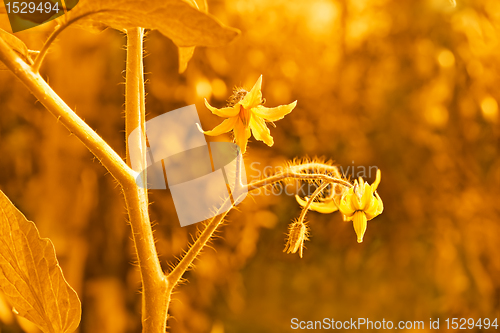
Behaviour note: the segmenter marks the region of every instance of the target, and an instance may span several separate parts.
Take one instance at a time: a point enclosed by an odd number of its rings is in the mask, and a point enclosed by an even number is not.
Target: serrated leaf
[[[1,38],[15,51],[25,60],[29,59],[28,54],[28,49],[26,45],[20,39],[13,35],[2,29],[0,29],[0,38]],[[2,63],[4,62],[0,62],[0,70],[3,70],[8,68]]]
[[[76,292],[67,284],[57,260],[52,242],[46,238],[40,238],[38,231],[34,223],[27,220],[23,214],[15,207],[2,191],[0,191],[0,288],[18,314],[34,323],[45,333],[71,333],[78,327],[81,315],[81,306]]]
[[[92,25],[96,23],[101,23],[119,30],[124,30],[139,27],[158,30],[173,41],[178,46],[221,46],[231,41],[239,34],[238,30],[225,26],[210,14],[201,11],[186,1],[182,0],[82,0],[68,15],[69,20],[89,13],[76,22],[80,25]]]

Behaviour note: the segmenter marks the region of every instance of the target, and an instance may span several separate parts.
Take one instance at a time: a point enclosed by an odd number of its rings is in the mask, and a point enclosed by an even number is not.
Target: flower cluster
[[[318,177],[323,174],[333,178],[326,180],[319,186],[311,197],[303,199],[296,195],[297,201],[303,208],[300,218],[290,224],[284,252],[291,253],[299,253],[301,258],[303,254],[304,242],[309,240],[309,228],[304,219],[308,209],[326,214],[338,211],[343,215],[345,221],[352,221],[358,242],[362,242],[367,226],[367,222],[383,212],[383,202],[376,191],[381,179],[381,173],[378,169],[374,183],[370,185],[360,177],[351,184],[343,179],[335,166],[321,163],[304,163],[299,167],[321,165],[321,168],[313,168],[313,173],[317,173]],[[220,108],[213,107],[205,100],[206,107],[214,114],[227,119],[210,131],[205,131],[198,125],[200,131],[207,135],[214,136],[233,131],[235,143],[239,146],[242,152],[246,152],[248,141],[252,134],[258,140],[271,146],[275,143],[265,122],[273,122],[281,119],[295,108],[297,101],[273,108],[263,107],[264,100],[261,93],[262,80],[261,75],[250,91],[240,88],[235,89],[233,94],[230,98],[226,107]],[[326,188],[331,188],[331,193],[325,196],[324,192]],[[303,178],[310,174],[305,173],[299,175]],[[297,169],[298,165],[290,167]]]
[[[383,212],[383,203],[380,197],[376,191],[381,179],[381,171],[377,170],[376,178],[373,184],[370,185],[360,177],[359,179],[354,181],[354,185],[341,194],[334,194],[318,202],[314,202],[310,203],[308,209],[322,213],[332,213],[338,210],[343,216],[345,221],[352,221],[357,237],[358,244],[362,242],[367,226],[367,221],[371,220]],[[313,199],[305,198],[308,200],[304,200],[297,196],[296,198],[299,204],[303,207],[307,207],[308,201]]]

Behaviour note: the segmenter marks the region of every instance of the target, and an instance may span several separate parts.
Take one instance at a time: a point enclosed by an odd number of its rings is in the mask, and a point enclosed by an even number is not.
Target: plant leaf
[[[210,14],[202,12],[196,7],[184,0],[81,0],[78,5],[68,14],[68,19],[73,19],[86,15],[78,20],[77,25],[92,26],[97,22],[119,30],[141,27],[149,29],[156,29],[169,38],[178,46],[221,46],[231,41],[239,34],[238,30],[225,26]]]
[[[183,73],[187,68],[187,66],[189,62],[193,56],[195,50],[195,46],[189,47],[180,47],[182,46],[178,47],[179,69],[179,73]],[[194,0],[188,0],[193,6],[197,8],[201,11],[205,13],[208,13],[208,5],[206,1],[207,0],[198,0],[198,3]]]
[[[29,59],[28,54],[28,49],[26,45],[20,39],[13,35],[2,29],[0,29],[0,38],[1,38],[15,51],[26,61]],[[4,64],[0,62],[0,70],[3,70],[8,68]]]
[[[81,315],[81,305],[76,293],[65,280],[61,269],[56,258],[53,244],[48,238],[41,238],[34,223],[27,220],[23,214],[15,207],[2,191],[0,191],[0,288],[9,302],[21,316],[36,324],[45,333],[60,333],[73,332],[79,324]]]
[[[178,47],[179,69],[179,73],[183,73],[187,68],[188,63],[191,59],[193,55],[195,50],[194,46],[190,47]]]

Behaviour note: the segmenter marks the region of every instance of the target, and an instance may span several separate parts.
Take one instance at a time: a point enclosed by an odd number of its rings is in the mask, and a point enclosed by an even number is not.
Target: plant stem
[[[310,200],[317,196],[329,183],[336,183],[348,187],[352,187],[351,183],[337,177],[314,173],[310,174],[300,173],[300,171],[311,169],[318,169],[318,166],[335,174],[338,174],[331,168],[336,168],[331,166],[315,163],[309,163],[304,165],[292,166],[288,171],[274,175],[246,185],[248,192],[279,182],[285,179],[318,180],[323,180],[324,182],[315,192]],[[166,276],[169,283],[168,291],[169,297],[172,291],[182,278],[182,276],[192,264],[203,248],[208,242],[217,228],[221,223],[225,217],[234,206],[227,211],[223,212],[219,215],[212,218],[195,242],[171,272]],[[225,207],[223,203],[221,207]],[[237,198],[235,202],[239,201]]]
[[[299,217],[298,221],[300,222],[304,221],[306,215],[310,207],[314,200],[330,183],[326,182],[324,182],[318,187],[308,200],[306,204],[303,208]]]
[[[90,151],[94,154],[121,186],[123,190],[127,206],[143,282],[143,293],[144,297],[143,310],[143,333],[164,333],[166,329],[167,306],[169,301],[167,294],[167,281],[161,269],[154,243],[148,212],[147,192],[137,186],[135,176],[137,175],[107,143],[67,106],[64,102],[51,88],[38,73],[34,72],[31,67],[27,64],[0,38],[0,59],[28,88],[39,101],[72,133],[79,138]],[[144,98],[142,67],[142,31],[135,31],[132,35],[129,45],[128,54],[134,53],[139,62],[127,67],[127,92],[130,88],[131,93],[127,97],[127,113],[140,124],[144,124],[144,107],[143,102]],[[128,125],[129,129],[134,126],[131,121]],[[139,145],[145,144],[142,140]]]
[[[137,186],[135,178],[136,174],[116,153],[109,145],[80,118],[76,115],[39,75],[27,64],[0,38],[0,59],[28,88],[39,101],[71,132],[77,136],[100,161],[123,188],[139,263],[143,285],[143,311],[142,315],[143,333],[164,333],[166,329],[166,322],[171,293],[183,275],[204,247],[230,210],[212,218],[197,240],[167,278],[162,271],[156,250],[148,212],[147,190]],[[126,107],[127,161],[131,165],[128,148],[132,144],[141,151],[137,165],[141,168],[146,168],[145,115],[144,98],[143,55],[143,28],[127,30]],[[285,172],[248,184],[246,188],[250,191],[290,178],[305,180],[320,180],[349,187],[353,185],[342,179],[336,168],[318,163],[309,163],[291,167]],[[304,170],[323,171],[336,175],[332,176],[316,172],[312,173],[300,173]],[[136,137],[129,138],[129,134],[136,128],[141,128]]]
[[[124,190],[136,251],[142,278],[143,290],[142,323],[144,333],[164,333],[166,329],[167,312],[170,296],[167,292],[168,282],[161,268],[156,249],[148,211],[148,200],[147,189],[136,185]],[[127,56],[126,79],[126,105],[125,109],[126,119],[127,161],[129,165],[139,165],[138,172],[146,168],[145,108],[144,103],[143,45],[143,36],[144,30],[140,28],[127,30]],[[131,162],[129,152],[130,147],[140,150],[139,161]],[[134,137],[129,135],[135,128],[141,128]],[[146,172],[142,172],[143,177],[146,178]],[[143,179],[143,185],[147,180]]]
[[[135,183],[132,169],[129,168],[118,154],[91,128],[61,99],[43,79],[39,74],[34,72],[31,67],[27,64],[0,38],[0,59],[27,87],[31,92],[70,132],[79,138],[82,142],[99,160],[110,173],[118,182],[124,188]]]
[[[288,179],[313,180],[322,180],[329,183],[335,183],[343,186],[350,187],[353,185],[349,182],[339,178],[327,175],[314,173],[310,174],[302,173],[298,173],[291,171],[286,171],[251,183],[247,185],[247,190],[252,191],[260,188],[266,186]]]
[[[170,295],[172,291],[179,282],[183,275],[191,265],[203,248],[208,242],[217,228],[221,223],[225,217],[234,206],[230,206],[232,207],[219,215],[214,216],[208,223],[205,228],[195,242],[189,249],[183,257],[171,272],[167,275],[167,279],[169,283],[168,293]],[[226,203],[230,198],[228,197],[221,207],[224,207]],[[238,201],[236,198],[234,202]]]

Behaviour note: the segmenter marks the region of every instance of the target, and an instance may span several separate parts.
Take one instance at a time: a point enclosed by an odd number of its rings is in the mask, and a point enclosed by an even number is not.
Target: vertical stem
[[[167,294],[168,283],[160,265],[154,242],[153,234],[148,212],[148,197],[145,189],[134,184],[128,188],[124,189],[126,203],[128,209],[132,232],[140,269],[143,287],[143,298],[142,315],[143,333],[164,333],[166,329],[166,322],[169,298]],[[126,119],[127,163],[131,165],[139,166],[137,172],[146,168],[145,110],[144,101],[143,47],[143,28],[135,28],[127,31],[127,56],[126,79],[126,105],[125,109]],[[129,146],[139,151],[138,160],[132,163],[129,151]],[[129,136],[135,128],[140,128],[140,131],[135,131],[136,135]]]

